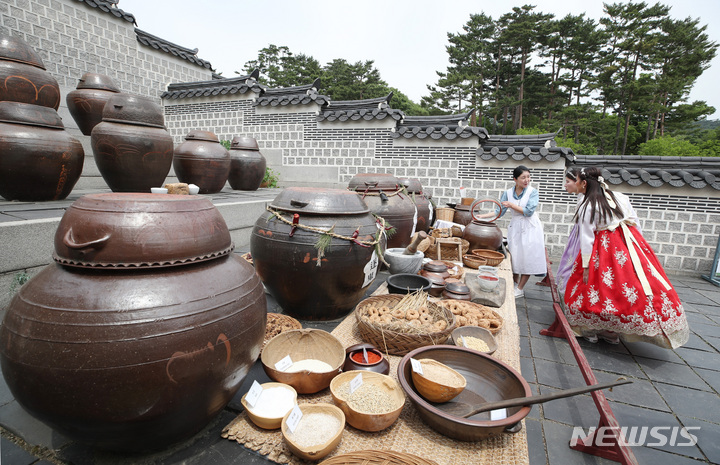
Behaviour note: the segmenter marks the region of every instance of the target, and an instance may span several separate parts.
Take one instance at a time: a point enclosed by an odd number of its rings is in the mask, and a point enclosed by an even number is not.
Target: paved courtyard
[[[696,276],[670,276],[684,303],[692,333],[689,344],[673,352],[642,343],[612,346],[602,341],[594,345],[580,339],[584,352],[599,381],[604,382],[625,376],[633,380],[632,384],[617,387],[613,392],[604,391],[621,426],[664,427],[669,437],[673,426],[695,427],[691,433],[697,437],[697,444],[692,446],[664,445],[632,447],[639,463],[657,465],[674,464],[720,463],[720,341],[720,288]],[[13,398],[4,381],[0,378],[0,461],[1,465],[58,464],[255,464],[268,463],[264,457],[220,437],[220,432],[242,409],[239,400],[254,379],[263,382],[269,380],[257,363],[233,401],[211,424],[193,438],[170,449],[149,455],[133,456],[97,451],[64,437],[26,414]],[[564,340],[542,336],[538,332],[553,322],[550,288],[529,283],[525,296],[516,301],[520,326],[522,373],[537,394],[560,389],[581,386],[584,382],[568,344]],[[609,464],[613,462],[571,450],[567,446],[574,426],[589,428],[598,425],[599,415],[589,394],[534,406],[526,421],[531,465],[552,464]],[[332,330],[341,320],[319,323],[303,322],[305,326]],[[383,271],[369,291],[368,295],[388,276]],[[268,311],[282,311],[268,295]],[[661,443],[657,438],[649,437],[646,442]]]

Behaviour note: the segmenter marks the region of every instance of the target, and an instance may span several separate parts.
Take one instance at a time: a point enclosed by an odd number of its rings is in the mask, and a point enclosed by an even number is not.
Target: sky
[[[351,63],[372,60],[382,79],[417,103],[428,93],[427,86],[437,83],[437,71],[445,71],[448,65],[447,46],[447,33],[460,33],[472,14],[483,12],[496,20],[515,6],[536,5],[535,11],[554,14],[556,18],[583,13],[596,20],[603,16],[603,2],[598,0],[470,1],[439,2],[435,0],[357,0],[352,2],[340,0],[272,0],[256,2],[240,0],[119,0],[118,7],[134,15],[140,29],[174,43],[191,49],[199,48],[198,57],[210,62],[216,71],[226,77],[235,77],[238,70],[242,75],[245,62],[256,59],[259,50],[271,44],[288,47],[292,53],[312,56],[323,65],[339,57]],[[670,14],[675,19],[700,18],[700,24],[708,26],[706,32],[712,41],[720,44],[720,0],[661,0],[660,3],[671,7]],[[718,110],[708,119],[720,119],[720,57],[716,56],[692,89],[689,101],[703,100]]]

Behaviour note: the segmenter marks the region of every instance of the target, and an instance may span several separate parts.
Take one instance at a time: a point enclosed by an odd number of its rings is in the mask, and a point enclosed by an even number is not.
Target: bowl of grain
[[[491,332],[487,329],[476,326],[463,326],[452,331],[451,336],[453,343],[457,346],[464,347],[475,350],[490,355],[497,350],[497,343]]]
[[[334,378],[329,386],[334,402],[344,412],[347,422],[352,426],[363,431],[374,432],[383,430],[392,425],[398,418],[403,408],[405,401],[405,396],[399,384],[389,376],[374,372],[353,370],[341,374]],[[354,385],[350,383],[360,375],[363,382],[353,390]]]
[[[291,386],[282,383],[268,382],[261,385],[263,389],[259,397],[252,407],[247,401],[247,393],[241,397],[241,403],[251,421],[257,426],[264,429],[277,429],[281,427],[282,419],[297,403],[297,392]]]
[[[269,340],[263,349],[261,355],[261,361],[266,374],[274,381],[290,385],[300,394],[310,394],[318,392],[328,387],[332,379],[340,373],[346,355],[342,343],[328,332],[317,329],[298,329],[281,333]]]
[[[412,371],[412,379],[415,386],[422,397],[431,402],[440,403],[448,402],[459,395],[465,389],[466,383],[466,379],[459,373],[450,367],[436,360],[429,358],[418,360],[422,369],[422,374],[415,370]]]
[[[345,423],[345,416],[341,409],[331,404],[323,403],[312,404],[304,403],[298,406],[302,413],[302,417],[292,432],[288,424],[288,419],[293,412],[289,412],[283,419],[281,426],[282,435],[292,453],[301,458],[308,460],[318,460],[326,456],[336,448],[341,441]]]

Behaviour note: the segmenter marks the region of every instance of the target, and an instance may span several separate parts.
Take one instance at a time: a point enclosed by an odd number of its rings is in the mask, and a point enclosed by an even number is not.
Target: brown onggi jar
[[[0,361],[5,379],[17,402],[32,415],[68,437],[103,448],[125,451],[159,449],[190,437],[207,425],[231,400],[260,353],[266,325],[266,301],[263,287],[248,262],[225,250],[227,226],[215,221],[212,227],[185,222],[189,211],[201,212],[213,206],[208,199],[196,196],[137,194],[98,194],[78,199],[84,208],[73,211],[73,222],[61,222],[55,244],[67,242],[80,246],[70,261],[67,250],[55,250],[58,261],[46,267],[21,288],[8,307],[0,333]],[[179,247],[173,256],[174,244],[188,244],[192,236],[204,244],[198,257],[187,256],[188,247]],[[94,241],[90,231],[79,226],[85,220],[97,227],[100,241]],[[123,262],[121,250],[145,249],[128,254],[132,262]],[[164,217],[165,221],[141,220],[143,210],[156,219]],[[123,206],[128,217],[124,224],[119,218]],[[158,261],[149,258],[155,253],[164,258]],[[105,216],[109,226],[102,230]],[[96,250],[107,249],[105,257]]]

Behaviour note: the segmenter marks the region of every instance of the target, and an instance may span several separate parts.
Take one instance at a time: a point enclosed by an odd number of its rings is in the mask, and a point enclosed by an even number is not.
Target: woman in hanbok
[[[566,285],[575,261],[580,249],[579,230],[577,223],[574,223],[568,237],[568,242],[559,263],[556,278],[556,285],[561,298],[564,294]],[[577,204],[579,204],[585,196],[579,192],[578,168],[573,167],[566,170],[563,188],[569,193],[577,196]]]
[[[538,190],[530,186],[531,176],[528,167],[521,165],[514,169],[513,176],[515,185],[502,193],[500,201],[501,207],[500,216],[504,215],[509,209],[512,213],[512,218],[508,227],[507,237],[515,285],[514,297],[524,297],[524,287],[529,279],[530,275],[543,275],[547,274],[543,226],[536,212],[539,201],[539,195]],[[479,216],[486,217],[497,214],[492,212]]]
[[[610,343],[642,341],[673,349],[684,345],[689,337],[689,328],[682,304],[653,251],[638,229],[638,218],[627,196],[621,193],[609,191],[599,168],[582,168],[578,173],[579,191],[584,194],[575,215],[580,247],[568,280],[564,296],[567,320],[576,332],[591,342],[596,342],[599,337]]]

